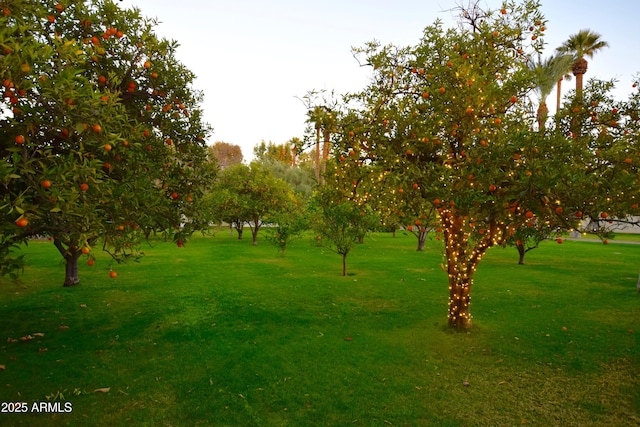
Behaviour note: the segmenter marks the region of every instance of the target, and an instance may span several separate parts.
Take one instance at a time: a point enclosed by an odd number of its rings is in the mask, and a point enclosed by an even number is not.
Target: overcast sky
[[[204,91],[204,118],[216,131],[209,143],[223,141],[241,146],[246,161],[252,157],[253,147],[262,140],[281,144],[294,137],[303,137],[306,110],[299,98],[311,90],[325,90],[340,93],[362,89],[370,78],[370,69],[360,67],[351,54],[351,48],[375,39],[385,44],[416,45],[424,28],[438,18],[448,25],[456,25],[452,8],[461,3],[468,4],[469,0],[326,0],[322,1],[292,0],[123,0],[119,4],[124,7],[139,7],[145,16],[159,19],[160,23],[156,30],[160,36],[179,42],[178,57],[197,77],[195,88]],[[542,10],[548,22],[545,40],[548,55],[572,34],[586,27],[599,33],[611,46],[590,59],[587,76],[619,80],[616,97],[624,99],[631,90],[631,78],[640,72],[640,49],[638,45],[637,0],[620,0],[605,2],[598,0],[542,0]],[[481,5],[491,8],[500,8],[501,0],[481,0]],[[575,87],[572,81],[565,84],[565,88]],[[554,90],[549,101],[556,99]],[[555,102],[548,102],[553,109]]]

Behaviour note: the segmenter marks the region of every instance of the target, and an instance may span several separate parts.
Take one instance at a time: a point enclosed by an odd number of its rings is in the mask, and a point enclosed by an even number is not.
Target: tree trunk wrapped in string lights
[[[470,293],[473,282],[473,278],[478,265],[483,256],[490,247],[503,242],[507,227],[503,224],[498,224],[494,221],[490,221],[488,229],[481,232],[478,240],[474,239],[471,232],[465,230],[471,229],[469,221],[459,214],[453,206],[453,208],[441,211],[441,222],[445,239],[445,250],[447,263],[446,270],[448,274],[449,286],[449,297],[448,324],[452,327],[466,329],[472,326],[472,318],[470,310]]]

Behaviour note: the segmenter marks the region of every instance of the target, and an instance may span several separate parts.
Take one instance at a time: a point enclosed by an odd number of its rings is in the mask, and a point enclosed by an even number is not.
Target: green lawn
[[[119,277],[109,279],[109,259],[100,253],[93,268],[82,264],[80,287],[62,288],[64,270],[51,242],[34,242],[26,249],[29,265],[19,284],[0,278],[0,366],[0,402],[70,401],[72,413],[46,414],[0,414],[0,425],[105,426],[134,425],[163,426],[482,426],[486,425],[585,426],[640,425],[640,296],[636,289],[640,264],[640,245],[544,242],[540,248],[527,254],[526,265],[518,265],[516,249],[493,248],[485,257],[477,273],[472,299],[474,330],[459,334],[446,329],[447,285],[438,241],[429,241],[426,252],[415,252],[416,238],[405,235],[373,234],[348,257],[349,276],[341,277],[340,257],[304,239],[294,242],[283,257],[263,239],[257,248],[220,230],[214,237],[196,238],[182,248],[158,241],[144,249],[147,255],[139,264],[115,265]]]

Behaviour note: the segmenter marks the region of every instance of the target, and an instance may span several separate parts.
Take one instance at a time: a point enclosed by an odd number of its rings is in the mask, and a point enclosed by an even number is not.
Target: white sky
[[[334,90],[337,94],[363,89],[370,76],[369,68],[360,68],[351,53],[351,48],[375,39],[385,44],[416,45],[424,28],[439,17],[447,25],[456,25],[452,10],[457,4],[468,4],[469,0],[216,0],[124,0],[119,3],[122,7],[139,7],[145,16],[159,19],[160,25],[155,29],[159,35],[179,42],[178,57],[197,77],[195,88],[204,92],[204,119],[215,128],[210,142],[223,141],[241,146],[245,161],[252,157],[254,146],[263,140],[281,144],[295,136],[303,137],[307,110],[299,99],[311,90]],[[610,47],[598,53],[590,61],[586,78],[617,79],[619,88],[615,95],[622,100],[631,90],[631,78],[640,72],[640,50],[638,46],[637,0],[618,0],[607,2],[599,0],[543,0],[542,10],[548,21],[546,34],[547,55],[571,35],[584,28],[599,32]],[[481,0],[481,5],[496,9],[500,7],[501,0]],[[547,101],[551,110],[555,108],[555,90]],[[573,80],[564,84],[565,89],[576,87]]]

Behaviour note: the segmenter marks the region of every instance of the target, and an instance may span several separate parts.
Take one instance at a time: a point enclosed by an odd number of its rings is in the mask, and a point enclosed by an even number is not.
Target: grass
[[[273,426],[417,426],[510,426],[514,425],[567,426],[640,425],[640,353],[639,342],[640,296],[636,290],[640,245],[567,241],[562,246],[548,241],[527,255],[526,265],[519,266],[515,249],[492,248],[480,265],[472,295],[473,330],[459,334],[446,329],[447,276],[438,268],[442,260],[438,241],[429,242],[426,252],[416,252],[414,236],[375,234],[352,252],[347,263],[351,275],[342,278],[339,256],[315,246],[308,240],[296,240],[283,258],[263,240],[256,248],[248,240],[238,241],[223,230],[214,237],[196,238],[180,249],[169,243],[154,242],[140,264],[115,265],[119,278],[109,279],[109,260],[99,253],[95,267],[82,266],[80,287],[62,288],[63,268],[51,242],[33,242],[26,250],[29,266],[18,285],[0,278],[0,366],[0,402],[71,401],[74,412],[53,414],[0,414],[0,425]],[[30,334],[34,340],[7,342]]]

